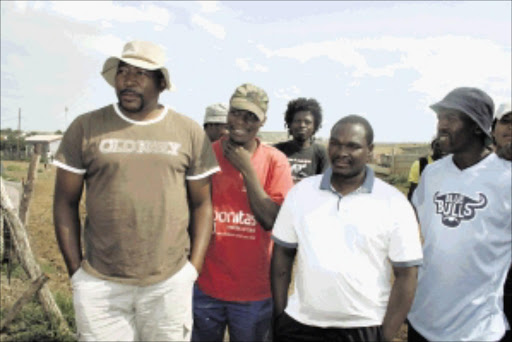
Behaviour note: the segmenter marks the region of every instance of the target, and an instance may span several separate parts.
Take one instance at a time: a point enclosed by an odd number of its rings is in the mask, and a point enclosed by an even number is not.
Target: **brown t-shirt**
[[[101,278],[134,285],[150,285],[164,280],[173,275],[185,264],[190,247],[189,236],[187,230],[189,222],[189,210],[187,198],[187,182],[207,177],[219,170],[211,145],[201,126],[191,119],[166,108],[159,117],[148,121],[134,121],[124,116],[115,104],[80,116],[72,122],[64,136],[54,161],[55,165],[68,171],[84,175],[86,186],[86,200],[87,218],[84,231],[85,251],[84,270]]]

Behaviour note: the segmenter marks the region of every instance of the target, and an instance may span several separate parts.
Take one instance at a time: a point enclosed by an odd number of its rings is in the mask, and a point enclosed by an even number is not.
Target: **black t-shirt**
[[[309,147],[303,149],[292,140],[284,142],[278,143],[274,146],[286,155],[291,166],[292,174],[295,183],[306,177],[317,174],[322,174],[328,165],[328,158],[326,148],[320,144],[314,143]]]

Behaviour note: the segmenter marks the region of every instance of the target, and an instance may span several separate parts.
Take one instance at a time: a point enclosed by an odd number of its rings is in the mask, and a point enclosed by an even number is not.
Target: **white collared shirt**
[[[374,177],[373,171],[367,167],[367,175],[362,187],[344,197],[331,189],[330,182],[332,170],[328,169],[324,174],[304,179],[289,192],[281,208],[273,230],[273,239],[276,243],[289,248],[297,248],[297,266],[295,274],[295,291],[290,297],[285,312],[303,324],[320,327],[359,327],[381,325],[385,314],[391,289],[391,265],[402,267],[421,265],[422,255],[418,226],[413,209],[403,194],[393,187]]]

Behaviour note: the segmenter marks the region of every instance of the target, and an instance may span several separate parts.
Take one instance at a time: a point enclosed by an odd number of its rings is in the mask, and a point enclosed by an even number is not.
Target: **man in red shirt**
[[[272,310],[272,303],[269,276],[272,247],[271,232],[277,214],[286,194],[293,184],[289,163],[285,155],[275,148],[261,143],[256,135],[265,122],[268,103],[267,94],[261,89],[251,84],[244,84],[236,89],[230,100],[230,106],[227,119],[229,134],[212,145],[222,171],[212,177],[212,196],[214,212],[214,232],[205,258],[205,262],[194,292],[194,316],[193,341],[222,341],[227,325],[231,341],[263,341],[269,339]]]

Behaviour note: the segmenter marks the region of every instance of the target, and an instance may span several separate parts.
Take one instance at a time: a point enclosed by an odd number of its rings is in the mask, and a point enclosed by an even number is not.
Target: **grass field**
[[[71,296],[71,290],[64,262],[61,256],[55,239],[52,215],[53,189],[55,177],[55,168],[51,166],[45,169],[41,164],[38,169],[33,196],[28,218],[27,231],[32,249],[43,271],[49,278],[48,284],[56,300],[71,328],[75,330],[74,317]],[[5,333],[0,334],[0,341],[73,341],[75,337],[59,335],[45,316],[35,296],[32,301],[26,305]],[[1,288],[0,305],[0,319],[2,319],[7,311],[27,288],[28,279],[21,267],[14,261],[9,283],[7,276],[7,265],[2,265],[0,284]],[[19,181],[26,179],[28,162],[2,161],[4,168],[4,180]],[[401,177],[391,177],[387,180],[402,191],[406,191],[406,181]],[[406,337],[406,329],[402,327],[395,341],[404,341]]]

